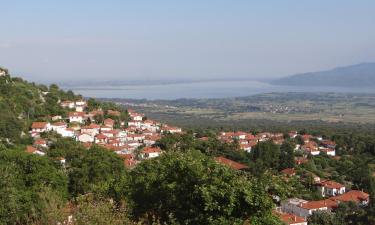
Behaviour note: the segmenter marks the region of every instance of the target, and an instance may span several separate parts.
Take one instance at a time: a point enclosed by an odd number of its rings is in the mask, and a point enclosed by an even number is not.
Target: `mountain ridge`
[[[337,67],[333,69],[329,70],[313,72],[301,73],[270,81],[270,83],[275,85],[302,86],[318,86],[353,87],[368,87],[375,86],[375,62],[368,62],[347,66]]]

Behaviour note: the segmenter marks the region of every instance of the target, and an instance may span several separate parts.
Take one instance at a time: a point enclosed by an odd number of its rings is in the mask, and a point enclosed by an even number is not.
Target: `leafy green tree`
[[[45,220],[53,217],[47,212],[52,208],[50,203],[54,201],[59,203],[60,207],[66,201],[67,193],[67,178],[63,172],[57,169],[54,163],[47,158],[29,154],[15,150],[0,151],[0,224],[30,224]]]
[[[110,197],[117,201],[120,201],[124,194],[125,190],[126,172],[123,161],[114,153],[106,150],[98,146],[95,145],[88,150],[83,152],[82,156],[73,158],[70,160],[69,183],[69,191],[72,196],[77,196],[82,194],[93,193],[103,197]]]
[[[252,151],[251,150],[250,156],[255,162],[259,162],[258,165],[262,165],[262,167],[267,168],[271,168],[275,169],[279,168],[280,149],[278,145],[275,144],[271,141],[267,141],[265,142],[261,142],[256,145]]]
[[[248,218],[252,224],[279,224],[278,220],[273,217],[271,212],[273,205],[272,201],[264,191],[265,187],[261,185],[256,181],[239,174],[227,167],[220,165],[198,151],[192,150],[185,153],[177,152],[172,152],[166,153],[156,159],[144,161],[130,172],[131,178],[129,185],[128,197],[132,212],[135,218],[140,218],[147,216],[168,223],[172,217],[180,224],[242,224],[244,219]]]
[[[294,168],[295,164],[294,157],[294,149],[295,147],[293,143],[289,141],[286,141],[281,145],[280,150],[280,162],[279,169],[282,170],[288,168]]]

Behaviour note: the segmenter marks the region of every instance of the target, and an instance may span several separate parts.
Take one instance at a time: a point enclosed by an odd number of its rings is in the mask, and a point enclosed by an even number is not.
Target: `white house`
[[[27,146],[26,148],[26,152],[32,154],[36,154],[42,156],[46,155],[45,154],[45,153],[41,151],[36,148],[35,148],[32,146]]]
[[[92,135],[85,133],[81,133],[83,134],[78,135],[77,140],[84,143],[90,143],[94,142],[94,136],[90,136]]]
[[[322,196],[322,197],[329,196],[335,196],[339,195],[344,194],[346,190],[344,185],[341,184],[334,181],[328,180],[323,180],[318,184],[318,188]]]
[[[34,133],[38,133],[47,132],[51,130],[51,128],[50,123],[46,122],[33,122],[31,128],[32,130],[30,131]]]
[[[161,149],[157,147],[145,147],[141,152],[140,154],[141,158],[146,159],[158,157],[161,153]]]
[[[55,122],[57,123],[52,123],[50,127],[51,127],[51,130],[56,131],[59,129],[63,129],[67,127],[67,124],[63,122]]]
[[[73,109],[75,107],[75,103],[71,101],[64,101],[59,104],[64,108],[66,108]]]
[[[296,198],[292,198],[281,202],[281,208],[283,212],[293,214],[301,217],[306,218],[311,215],[312,215],[312,213],[318,210],[325,211],[327,211],[337,206],[336,202],[330,199],[323,200],[319,201],[308,201],[301,199]]]
[[[83,112],[69,112],[69,121],[72,122],[82,123],[84,119],[85,113]]]
[[[65,128],[61,129],[58,129],[55,131],[63,137],[73,137],[75,136],[75,132],[74,129],[70,128]]]
[[[100,133],[100,126],[96,124],[90,124],[90,125],[82,127],[81,128],[81,133],[86,133],[92,135],[90,136],[94,136]]]

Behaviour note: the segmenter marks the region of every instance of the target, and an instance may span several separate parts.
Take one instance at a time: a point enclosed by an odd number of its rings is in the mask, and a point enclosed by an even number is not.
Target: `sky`
[[[134,1],[120,0],[97,1],[93,0],[54,0],[12,1],[0,0],[1,9],[0,18],[0,66],[6,67],[14,74],[34,81],[45,82],[70,82],[87,80],[96,81],[117,80],[121,81],[136,80],[187,80],[244,78],[249,79],[268,79],[303,72],[316,71],[365,62],[375,62],[375,0],[369,0],[262,0],[138,0]]]

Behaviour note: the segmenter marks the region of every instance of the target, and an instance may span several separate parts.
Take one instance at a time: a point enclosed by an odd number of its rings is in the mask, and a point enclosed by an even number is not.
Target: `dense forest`
[[[283,224],[273,212],[281,200],[291,197],[298,197],[310,200],[317,200],[321,199],[312,183],[312,174],[343,183],[355,189],[363,190],[370,194],[370,204],[364,208],[350,203],[342,203],[334,214],[328,213],[315,213],[309,220],[310,224],[334,225],[343,224],[375,224],[375,182],[374,171],[375,151],[375,135],[365,129],[346,127],[339,132],[331,129],[327,130],[316,125],[313,131],[300,128],[299,133],[313,132],[324,136],[336,142],[337,157],[333,158],[326,155],[310,156],[307,163],[296,165],[294,158],[300,156],[293,151],[296,141],[288,139],[281,145],[277,145],[270,141],[258,143],[251,152],[240,151],[238,142],[224,143],[217,139],[218,130],[232,129],[223,127],[219,129],[192,125],[183,134],[166,134],[154,144],[165,152],[159,157],[142,161],[133,168],[129,169],[118,155],[97,145],[92,145],[89,149],[70,138],[63,138],[53,133],[44,134],[52,141],[45,157],[25,152],[25,147],[33,142],[29,132],[31,123],[37,121],[49,121],[52,115],[67,115],[68,111],[60,106],[59,102],[68,100],[73,101],[83,98],[70,91],[64,91],[55,85],[46,86],[27,82],[19,78],[11,77],[8,73],[0,78],[0,192],[0,224],[95,224],[243,224],[262,225]],[[101,108],[121,111],[124,116],[127,110],[111,102],[100,102],[93,99],[87,99],[89,109]],[[219,155],[248,166],[246,170],[236,170],[218,163],[213,159]],[[301,179],[294,177],[287,179],[279,172],[287,168],[294,168]],[[299,126],[283,127],[276,124],[275,129],[286,131]],[[252,126],[250,130],[255,134],[263,128]],[[67,160],[63,166],[58,160],[62,157]]]

